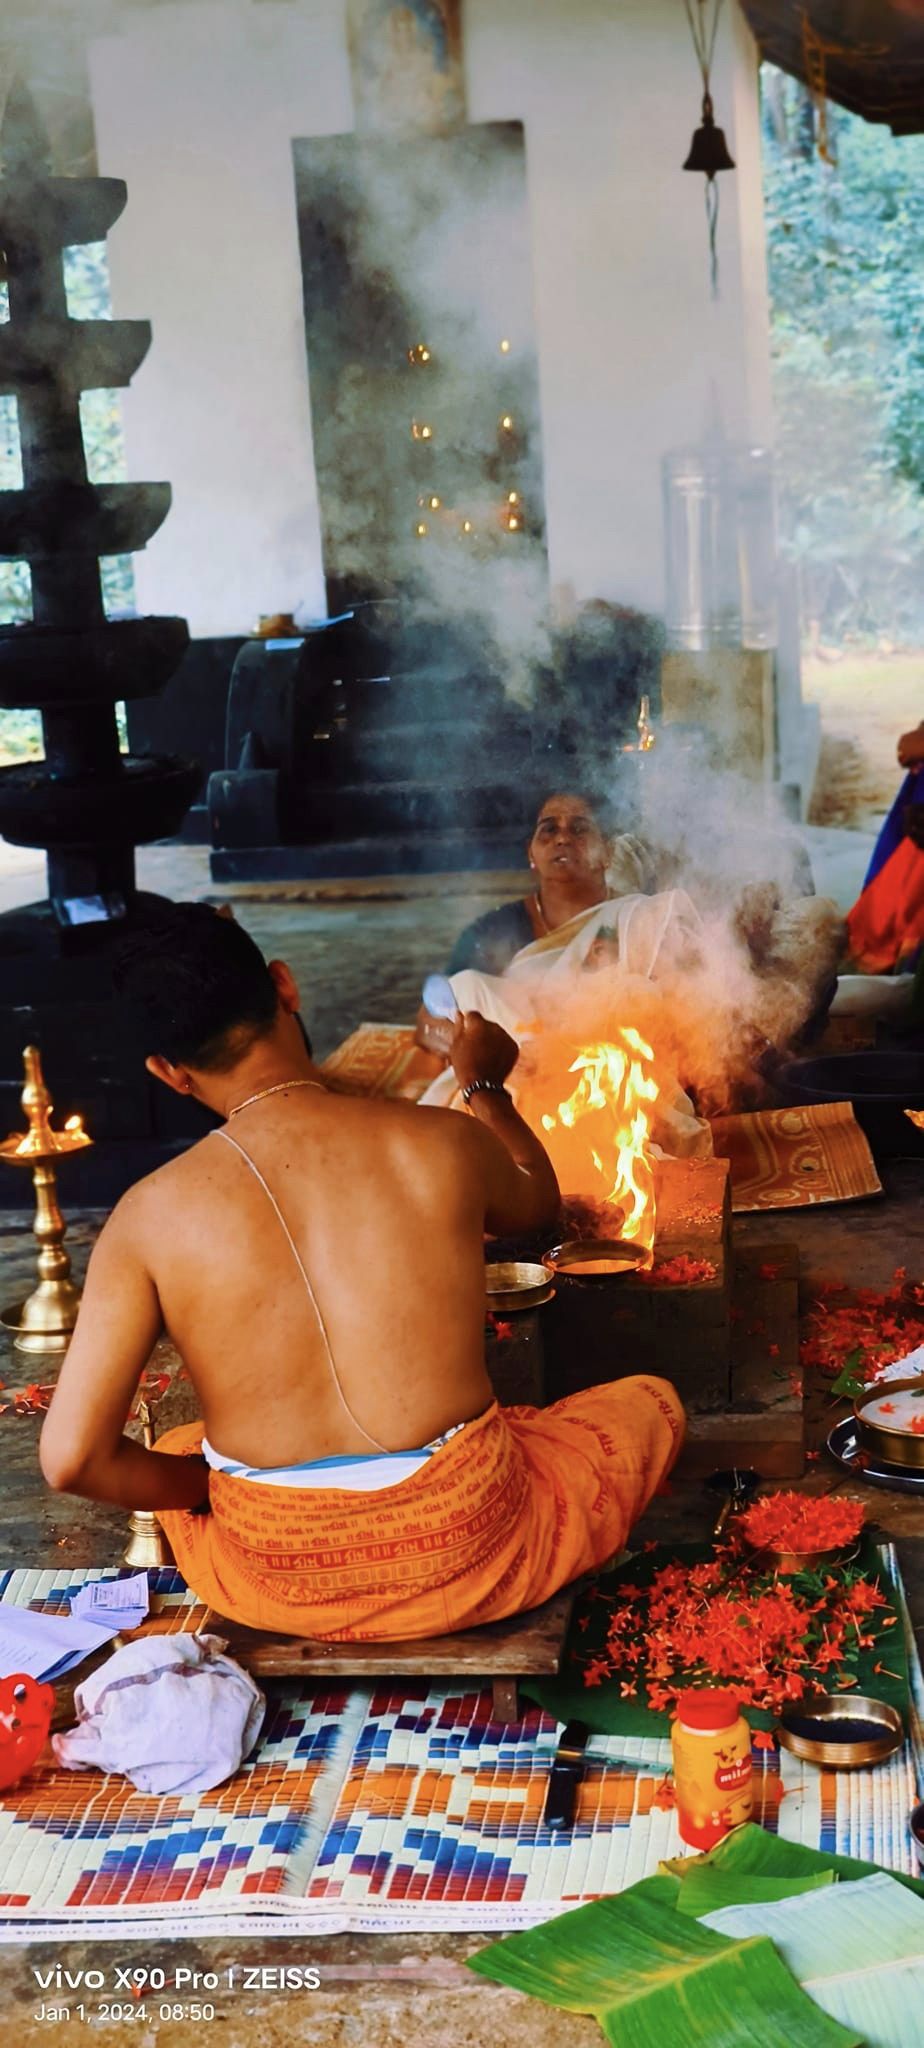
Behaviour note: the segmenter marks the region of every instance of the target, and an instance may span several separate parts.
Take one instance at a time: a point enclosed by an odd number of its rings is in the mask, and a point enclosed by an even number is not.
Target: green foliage
[[[783,547],[799,571],[804,623],[829,640],[886,637],[913,643],[924,637],[924,167],[924,135],[902,138],[831,105],[827,112],[833,166],[822,161],[815,146],[811,103],[803,86],[764,66],[763,111],[766,216]]]

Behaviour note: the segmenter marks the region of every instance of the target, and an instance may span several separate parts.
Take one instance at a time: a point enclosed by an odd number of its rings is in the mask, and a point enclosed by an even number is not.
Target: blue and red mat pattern
[[[681,1850],[673,1809],[663,1801],[670,1743],[658,1738],[593,1737],[573,1831],[551,1835],[542,1814],[558,1724],[535,1707],[514,1727],[492,1721],[490,1693],[402,1678],[380,1687],[275,1683],[268,1687],[268,1715],[255,1756],[228,1784],[192,1798],[142,1796],[120,1777],[66,1772],[49,1761],[0,1799],[0,1942],[219,1933],[506,1929],[535,1924],[576,1903],[629,1885]],[[920,1720],[901,1751],[878,1770],[835,1776],[771,1751],[755,1751],[760,1816],[782,1836],[911,1871],[916,1867],[906,1825],[924,1760]],[[0,1575],[0,1599],[61,1611],[77,1584],[113,1573],[11,1571]],[[155,1626],[197,1627],[203,1614],[174,1571],[150,1574]],[[911,1656],[918,1714],[924,1714],[920,1666]]]

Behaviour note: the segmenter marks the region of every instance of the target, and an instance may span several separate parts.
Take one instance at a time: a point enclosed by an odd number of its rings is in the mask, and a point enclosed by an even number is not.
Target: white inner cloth
[[[446,1443],[467,1425],[457,1424],[424,1447],[391,1453],[344,1455],[288,1466],[259,1468],[225,1457],[203,1437],[201,1451],[211,1469],[255,1483],[304,1489],[332,1489],[371,1493],[399,1484],[412,1476]]]

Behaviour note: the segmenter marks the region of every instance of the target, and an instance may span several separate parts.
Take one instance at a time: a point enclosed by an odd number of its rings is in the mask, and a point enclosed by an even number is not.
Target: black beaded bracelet
[[[502,1083],[485,1079],[480,1079],[467,1084],[461,1091],[462,1099],[466,1106],[469,1104],[471,1097],[477,1093],[488,1093],[499,1094],[510,1100],[506,1086]]]

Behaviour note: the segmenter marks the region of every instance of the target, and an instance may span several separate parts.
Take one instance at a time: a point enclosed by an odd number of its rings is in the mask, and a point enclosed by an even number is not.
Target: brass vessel
[[[152,1569],[173,1563],[173,1556],[165,1535],[153,1511],[139,1509],[131,1512],[129,1519],[129,1541],[123,1556],[123,1563],[138,1570]],[[139,1404],[138,1413],[142,1426],[144,1447],[149,1450],[154,1448],[154,1428],[149,1404],[143,1400]]]
[[[865,1411],[893,1393],[912,1390],[921,1396],[921,1411],[924,1416],[924,1376],[916,1375],[905,1379],[881,1380],[855,1399],[854,1412],[860,1442],[868,1450],[872,1450],[877,1458],[894,1466],[902,1466],[918,1472],[924,1471],[924,1435],[892,1427],[882,1419],[874,1419]]]
[[[44,1081],[38,1047],[28,1045],[23,1052],[25,1079],[21,1102],[27,1123],[26,1134],[14,1133],[0,1144],[0,1160],[31,1171],[36,1203],[33,1231],[38,1245],[38,1285],[25,1301],[9,1305],[0,1314],[0,1324],[14,1333],[15,1349],[32,1354],[53,1355],[65,1353],[77,1319],[81,1292],[71,1278],[71,1262],[63,1243],[67,1228],[57,1198],[57,1161],[93,1143],[79,1116],[71,1116],[59,1131],[51,1125],[52,1100]]]
[[[539,1306],[551,1299],[554,1292],[549,1272],[544,1265],[519,1261],[487,1263],[485,1271],[487,1309],[491,1312],[505,1314]]]
[[[782,1711],[776,1732],[781,1745],[800,1758],[833,1769],[855,1769],[884,1761],[900,1747],[904,1738],[902,1718],[896,1707],[881,1699],[845,1693],[833,1694],[820,1693],[790,1704]]]
[[[651,1257],[644,1247],[620,1238],[569,1240],[552,1248],[544,1254],[542,1262],[549,1274],[558,1279],[585,1281],[619,1278],[646,1268],[651,1265]]]

